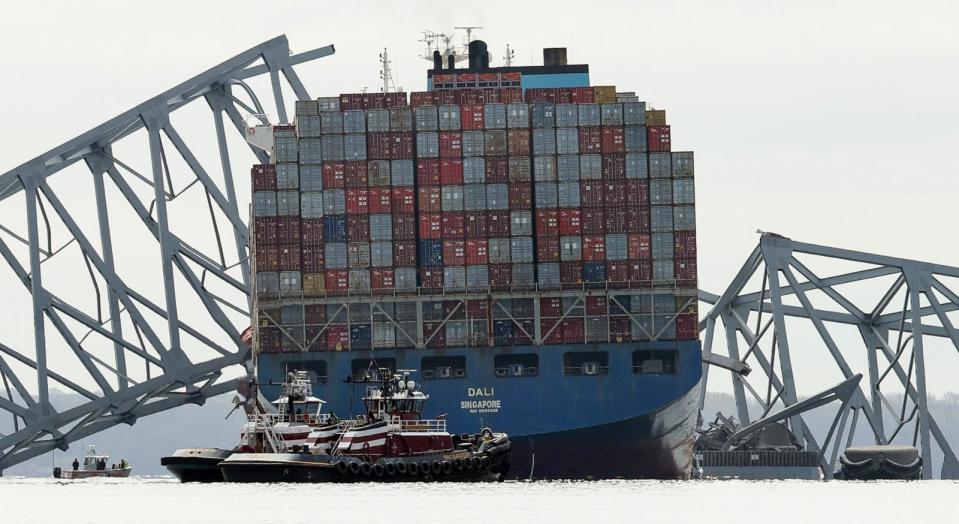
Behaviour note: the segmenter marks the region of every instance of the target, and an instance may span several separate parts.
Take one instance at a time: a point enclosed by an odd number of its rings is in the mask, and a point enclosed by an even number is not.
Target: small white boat
[[[122,459],[119,464],[111,463],[108,455],[98,454],[94,445],[86,445],[82,462],[75,459],[71,469],[54,468],[54,477],[65,479],[79,479],[100,477],[115,478],[128,478],[132,471],[132,466]]]

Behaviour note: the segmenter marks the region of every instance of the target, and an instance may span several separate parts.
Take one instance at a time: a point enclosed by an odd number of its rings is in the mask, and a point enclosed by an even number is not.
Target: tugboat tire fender
[[[416,476],[419,472],[420,468],[418,464],[414,462],[412,462],[407,465],[400,463],[404,465],[408,474],[412,476]]]
[[[438,474],[442,471],[442,466],[440,462],[438,461],[433,461],[430,465],[430,469],[434,474]]]
[[[483,469],[488,469],[490,465],[490,461],[489,457],[485,456],[481,458],[480,459],[480,467]]]
[[[350,473],[355,474],[359,474],[361,471],[361,465],[357,462],[354,461],[349,463],[349,469]]]
[[[360,468],[364,476],[369,476],[374,468],[369,463],[363,462],[360,466]]]
[[[443,473],[448,475],[448,474],[452,473],[453,469],[453,465],[451,462],[447,461],[442,461],[440,464]]]
[[[453,460],[453,465],[456,470],[463,470],[465,466],[462,458],[457,458]]]
[[[348,472],[349,466],[344,460],[337,460],[335,463],[335,467],[337,471],[341,474],[344,474]]]
[[[384,475],[385,471],[385,467],[381,464],[374,464],[372,467],[372,473],[377,477],[381,477]]]
[[[396,463],[392,462],[388,462],[384,465],[385,473],[389,476],[395,476],[397,473],[397,467]]]

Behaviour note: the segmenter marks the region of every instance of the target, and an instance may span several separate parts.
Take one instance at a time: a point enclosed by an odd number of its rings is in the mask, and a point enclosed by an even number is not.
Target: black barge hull
[[[165,467],[182,482],[200,482],[204,483],[215,482],[223,482],[224,479],[219,467],[220,463],[231,455],[233,451],[217,448],[187,448],[176,450],[173,455],[161,458],[161,465]]]

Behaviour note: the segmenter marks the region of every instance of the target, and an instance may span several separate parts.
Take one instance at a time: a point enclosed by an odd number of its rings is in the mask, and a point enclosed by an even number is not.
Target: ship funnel
[[[474,40],[468,44],[469,60],[469,69],[489,69],[489,55],[487,45],[483,40]]]
[[[434,50],[433,55],[433,60],[434,70],[441,70],[443,66],[443,62],[441,53],[437,50]]]
[[[559,48],[544,48],[543,51],[544,66],[563,66],[567,65],[567,50],[564,46]]]
[[[448,69],[450,70],[454,70],[455,68],[455,60],[456,58],[455,53],[447,56]]]

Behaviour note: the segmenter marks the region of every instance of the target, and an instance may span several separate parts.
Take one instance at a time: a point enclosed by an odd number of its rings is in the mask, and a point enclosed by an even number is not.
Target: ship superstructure
[[[265,391],[289,369],[309,370],[315,393],[339,416],[366,414],[364,383],[380,369],[418,369],[431,394],[430,409],[456,427],[475,432],[488,424],[512,435],[512,474],[523,478],[680,477],[688,475],[701,369],[696,307],[696,251],[692,153],[671,151],[671,131],[663,111],[650,109],[632,93],[620,92],[613,86],[590,86],[588,65],[567,64],[565,48],[545,49],[543,66],[491,67],[485,42],[472,41],[466,61],[435,53],[425,91],[346,94],[298,103],[295,126],[275,126],[272,163],[253,167],[252,249],[255,271],[255,341],[258,381]]]

